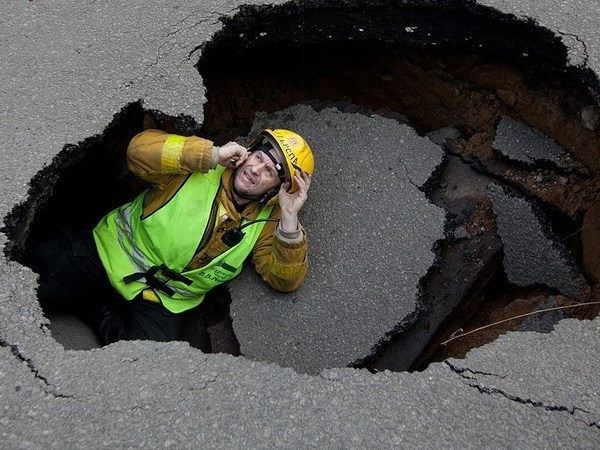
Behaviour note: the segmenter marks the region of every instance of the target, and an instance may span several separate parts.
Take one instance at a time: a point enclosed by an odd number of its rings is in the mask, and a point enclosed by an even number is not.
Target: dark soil
[[[539,200],[555,220],[554,229],[578,258],[591,289],[584,300],[600,299],[599,274],[600,221],[599,216],[600,178],[600,133],[583,128],[580,118],[581,108],[596,103],[585,87],[560,73],[546,70],[541,73],[526,65],[461,53],[412,50],[408,48],[356,43],[346,44],[287,46],[284,52],[276,47],[269,49],[279,56],[277,65],[253,64],[261,59],[264,50],[231,55],[219,53],[219,63],[209,58],[199,64],[207,89],[206,119],[202,132],[217,139],[229,139],[222,130],[233,129],[239,136],[246,133],[256,110],[272,112],[297,103],[308,103],[315,107],[336,106],[340,109],[352,111],[351,105],[359,105],[383,116],[407,120],[421,135],[445,127],[455,127],[463,136],[446,149],[481,173],[516,189],[522,194]],[[549,289],[524,289],[509,285],[502,273],[487,273],[479,290],[466,289],[462,304],[437,331],[424,352],[412,365],[413,369],[424,368],[430,361],[463,356],[468,350],[495,339],[499,334],[516,329],[522,321],[511,321],[440,346],[452,333],[461,328],[466,331],[492,322],[501,317],[531,312],[547,297],[556,293]],[[492,149],[495,126],[502,115],[509,115],[550,136],[569,152],[573,169],[557,171],[547,167],[530,167],[498,157]],[[472,212],[459,221],[468,234],[495,233],[495,218],[487,197],[475,194],[469,200]],[[432,183],[431,196],[450,197],[461,181],[442,182]],[[567,317],[594,318],[600,310],[599,306],[565,309]],[[455,260],[447,259],[444,268],[464,262],[462,255]],[[578,300],[562,298],[561,303],[568,306]],[[435,294],[425,286],[425,291],[435,300]],[[438,292],[438,299],[450,294]],[[368,367],[377,367],[376,360]]]

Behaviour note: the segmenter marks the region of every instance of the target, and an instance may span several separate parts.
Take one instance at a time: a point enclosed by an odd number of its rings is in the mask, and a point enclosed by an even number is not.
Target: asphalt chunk
[[[310,270],[304,284],[298,291],[288,294],[278,293],[267,287],[249,270],[231,284],[233,326],[243,354],[254,359],[273,361],[303,372],[313,373],[325,368],[348,366],[369,356],[378,345],[386,340],[390,332],[406,329],[414,322],[421,308],[419,283],[436,259],[433,248],[436,241],[443,238],[445,211],[431,203],[420,189],[443,159],[443,151],[428,139],[418,136],[411,127],[381,117],[342,113],[332,108],[317,113],[311,107],[297,106],[270,116],[260,115],[254,125],[255,131],[264,127],[283,127],[297,131],[309,141],[315,155],[316,166],[313,184],[300,220],[308,232]]]
[[[498,227],[498,232],[503,243],[504,254],[503,261],[504,269],[510,282],[519,286],[526,286],[545,285],[558,290],[563,294],[580,298],[585,284],[573,257],[557,236],[553,233],[547,217],[541,209],[531,200],[508,195],[499,185],[491,184],[487,190],[492,201]]]

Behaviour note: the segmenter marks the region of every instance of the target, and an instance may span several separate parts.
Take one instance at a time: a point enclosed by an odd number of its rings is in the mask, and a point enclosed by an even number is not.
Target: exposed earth
[[[525,65],[512,65],[477,56],[456,53],[420,52],[396,47],[351,44],[340,46],[298,46],[285,52],[290,61],[265,71],[249,62],[259,57],[252,51],[233,57],[222,57],[218,63],[208,56],[198,64],[209,91],[205,122],[197,134],[221,141],[247,135],[257,107],[264,111],[276,111],[296,103],[305,103],[318,110],[331,107],[348,114],[380,115],[411,126],[443,147],[446,153],[445,161],[422,189],[432,202],[448,211],[445,240],[438,243],[439,259],[434,269],[421,281],[427,324],[417,322],[413,330],[395,334],[376,345],[372,353],[353,363],[376,370],[424,369],[430,362],[464,356],[469,349],[485,344],[508,330],[517,330],[526,317],[508,321],[442,345],[451,335],[531,312],[561,292],[546,286],[518,286],[510,283],[502,266],[502,242],[497,233],[496,217],[485,186],[492,182],[500,183],[519,196],[533,199],[544,211],[550,232],[577,260],[581,271],[579,295],[559,296],[555,306],[571,306],[561,311],[563,316],[589,320],[600,312],[599,305],[571,307],[579,303],[592,302],[599,297],[600,261],[599,183],[600,161],[595,155],[600,144],[598,121],[599,110],[586,90],[560,73],[539,72]],[[565,151],[557,164],[548,153],[530,161],[502,153],[498,128],[508,116]],[[128,113],[113,126],[129,132],[123,136],[114,132],[97,148],[110,149],[116,162],[133,130],[155,126],[182,133],[181,124],[162,115]],[[57,190],[49,207],[43,207],[32,225],[44,230],[69,222],[60,206],[70,203],[60,197],[73,195],[73,187],[90,180],[68,180],[64,195]],[[96,341],[71,337],[62,343],[68,348],[90,348]],[[299,57],[314,64],[289,72],[282,70]],[[93,158],[79,167],[66,160],[62,162],[81,176],[89,164],[98,165]],[[71,325],[76,319],[63,316],[52,319],[58,335],[61,320]],[[34,197],[45,198],[50,192],[46,183]],[[213,351],[238,353],[238,347],[217,348]],[[140,189],[128,179],[128,193]],[[414,330],[428,329],[422,338],[415,337]],[[103,205],[115,200],[105,196],[98,204]],[[547,313],[539,313],[551,322],[558,320]],[[93,210],[87,216],[96,218],[102,211]],[[22,243],[14,247],[17,254],[22,251]],[[36,243],[35,230],[29,238]],[[63,222],[53,223],[60,216]]]
[[[599,260],[597,256],[600,225],[596,219],[600,189],[598,178],[600,161],[595,155],[600,142],[597,122],[585,122],[586,112],[593,111],[597,118],[598,110],[588,93],[558,74],[538,73],[527,67],[520,68],[467,55],[426,55],[387,49],[373,50],[372,46],[362,49],[360,45],[312,55],[307,60],[321,59],[326,62],[316,70],[296,73],[291,77],[270,70],[274,82],[265,81],[264,74],[250,74],[247,80],[229,83],[222,72],[215,77],[220,82],[212,86],[212,71],[204,76],[217,97],[220,85],[228,92],[235,92],[236,85],[251,86],[251,92],[267,92],[276,94],[254,98],[267,110],[274,110],[299,98],[288,99],[285,93],[293,93],[307,99],[341,98],[367,106],[378,114],[409,122],[422,134],[451,134],[444,147],[449,156],[444,169],[430,181],[426,190],[433,202],[454,213],[448,232],[449,236],[438,271],[451,276],[453,267],[470,264],[464,259],[470,253],[451,254],[451,248],[461,246],[456,240],[486,234],[492,236],[496,231],[495,216],[484,186],[493,180],[509,186],[521,195],[535,199],[546,211],[558,238],[578,259],[586,279],[577,298],[561,297],[561,306],[594,301],[598,298]],[[440,330],[425,352],[411,364],[411,368],[424,368],[428,362],[453,356],[462,357],[469,349],[486,343],[509,330],[516,330],[525,318],[500,324],[492,328],[454,341],[443,348],[438,345],[459,329],[468,330],[506,318],[534,311],[557,291],[534,286],[528,289],[509,284],[497,258],[489,263],[496,266],[485,274],[473,269],[455,288],[464,296],[460,307]],[[497,126],[504,115],[515,117],[551,138],[569,152],[560,166],[543,159],[526,163],[503,155],[493,145]],[[243,108],[213,112],[224,104],[215,97],[209,109],[220,123],[230,117],[246,117]],[[598,304],[564,309],[565,317],[594,318],[600,310]],[[442,290],[453,289],[451,282],[437,285],[434,278],[431,288],[424,282],[427,298],[440,300]],[[392,367],[409,368],[401,363],[398,367],[383,356],[384,363],[370,363],[379,370]],[[361,107],[337,103],[341,111],[360,112]],[[343,80],[328,85],[324,82],[340,72],[344,74]],[[477,289],[465,290],[461,285],[477,285]],[[482,251],[471,243],[471,252]],[[318,100],[316,106],[324,106],[327,102]],[[332,72],[323,74],[323,66]],[[349,61],[359,62],[355,68]],[[298,56],[293,51],[290,60]],[[232,105],[244,105],[243,100]],[[372,69],[364,72],[363,65]]]

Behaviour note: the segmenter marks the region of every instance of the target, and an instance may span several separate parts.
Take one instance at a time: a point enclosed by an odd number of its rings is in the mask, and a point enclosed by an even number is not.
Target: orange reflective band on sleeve
[[[178,162],[183,150],[187,137],[171,134],[167,138],[162,149],[161,164],[161,169],[163,173],[175,173],[179,171]]]

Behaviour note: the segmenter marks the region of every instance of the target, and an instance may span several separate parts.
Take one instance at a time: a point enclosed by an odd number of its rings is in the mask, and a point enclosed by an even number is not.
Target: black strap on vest
[[[166,278],[184,283],[188,286],[192,284],[192,280],[169,268],[164,264],[151,266],[146,272],[138,272],[122,277],[126,285],[144,278],[148,287],[159,290],[167,295],[171,297],[174,295],[175,291],[166,284],[168,282],[155,277],[159,272]]]

